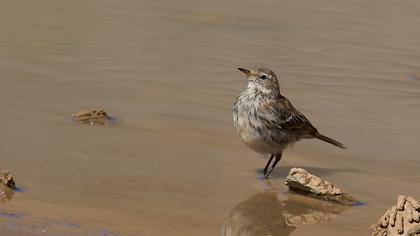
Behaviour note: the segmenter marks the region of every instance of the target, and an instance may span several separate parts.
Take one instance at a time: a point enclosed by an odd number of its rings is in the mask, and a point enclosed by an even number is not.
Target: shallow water
[[[324,133],[345,143],[350,150],[344,151],[314,140],[300,142],[285,154],[269,183],[277,188],[278,198],[288,197],[283,181],[290,167],[299,166],[344,188],[368,205],[348,209],[329,221],[318,224],[300,226],[289,235],[366,235],[370,227],[396,200],[397,195],[401,193],[420,198],[419,154],[420,82],[410,78],[420,73],[420,37],[418,12],[420,1],[329,1],[245,1],[112,1],[108,0],[40,1],[5,1],[0,9],[0,83],[0,147],[1,167],[9,169],[23,192],[15,193],[12,200],[1,206],[5,213],[23,217],[2,221],[1,229],[11,235],[59,234],[63,231],[72,234],[104,235],[108,232],[123,235],[218,235],[233,208],[256,195],[265,193],[267,185],[258,179],[265,162],[240,142],[232,125],[231,110],[233,101],[247,82],[235,67],[268,66],[278,74],[282,92]],[[69,124],[65,119],[74,111],[101,105],[118,123],[114,125],[99,127]],[[65,221],[80,226],[75,229],[63,226]]]

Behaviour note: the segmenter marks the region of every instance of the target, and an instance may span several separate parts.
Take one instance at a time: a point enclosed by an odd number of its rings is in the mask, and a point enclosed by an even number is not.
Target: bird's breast
[[[275,123],[268,121],[272,118],[262,111],[261,102],[258,98],[250,99],[250,96],[241,94],[235,102],[233,113],[234,125],[240,136],[240,139],[248,146],[256,152],[266,154],[271,153],[275,153],[283,149],[285,145],[284,141],[285,133],[278,127],[273,124]]]

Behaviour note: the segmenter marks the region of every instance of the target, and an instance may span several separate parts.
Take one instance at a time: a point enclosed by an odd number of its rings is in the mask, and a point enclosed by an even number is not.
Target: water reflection
[[[288,235],[301,225],[313,224],[334,219],[339,214],[350,207],[341,205],[335,203],[327,202],[315,199],[292,193],[283,194],[270,187],[267,191],[256,194],[237,204],[231,211],[228,218],[223,225],[221,229],[221,236],[231,236],[278,235],[284,236]],[[286,197],[286,200],[281,200],[281,197]]]
[[[13,197],[14,191],[8,187],[2,184],[0,184],[0,204],[6,203],[6,202],[10,201],[12,197]]]

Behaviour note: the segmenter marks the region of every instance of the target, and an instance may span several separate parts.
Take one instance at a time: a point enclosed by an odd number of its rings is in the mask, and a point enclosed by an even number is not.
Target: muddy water
[[[251,203],[250,210],[269,204],[260,195],[267,191],[267,183],[259,180],[259,171],[266,161],[240,143],[232,126],[231,111],[233,99],[247,83],[235,68],[265,65],[275,70],[279,76],[282,91],[323,132],[345,143],[350,148],[346,152],[314,140],[301,142],[287,152],[270,181],[280,200],[289,198],[283,183],[290,166],[300,166],[343,187],[368,205],[345,210],[330,221],[293,228],[289,235],[364,235],[383,212],[395,202],[397,194],[403,193],[420,198],[419,154],[420,81],[417,76],[420,72],[420,37],[418,12],[420,2],[414,1],[291,1],[221,1],[112,1],[108,0],[40,1],[19,0],[3,2],[0,11],[0,153],[1,167],[11,170],[23,192],[15,193],[12,200],[1,206],[1,230],[11,235],[63,234],[80,235],[218,235],[229,215]],[[103,127],[76,126],[65,121],[72,112],[92,106],[103,106],[118,124]]]

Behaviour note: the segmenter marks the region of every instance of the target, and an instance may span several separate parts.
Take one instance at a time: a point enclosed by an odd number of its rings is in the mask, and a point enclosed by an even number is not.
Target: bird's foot
[[[268,175],[267,174],[268,168],[265,168],[263,171],[264,176]]]
[[[270,168],[270,171],[267,172],[265,169],[264,174],[264,178],[267,179],[268,179],[270,174],[274,168]]]

